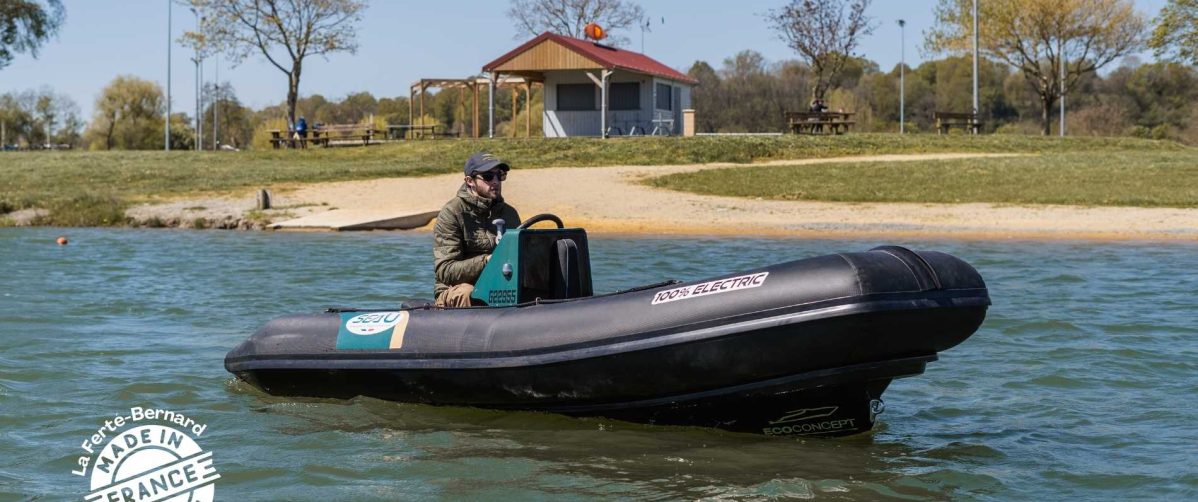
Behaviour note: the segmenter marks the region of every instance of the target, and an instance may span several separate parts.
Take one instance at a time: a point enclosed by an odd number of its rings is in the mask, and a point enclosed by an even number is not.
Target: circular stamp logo
[[[80,457],[77,463],[82,468],[71,473],[86,477],[90,469],[90,491],[83,499],[89,502],[127,502],[160,501],[205,502],[214,500],[215,482],[220,476],[215,469],[211,452],[205,452],[194,439],[206,430],[207,425],[197,423],[192,419],[174,411],[133,407],[128,415],[119,415],[108,420],[90,437],[82,443],[82,447],[89,455]],[[142,421],[167,423],[138,425]]]
[[[372,335],[380,333],[396,326],[408,316],[407,312],[378,312],[358,315],[346,321],[345,326],[346,330],[355,335]]]

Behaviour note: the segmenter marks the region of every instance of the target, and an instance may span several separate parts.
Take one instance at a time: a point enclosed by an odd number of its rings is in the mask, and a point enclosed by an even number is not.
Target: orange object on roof
[[[599,25],[595,23],[588,23],[584,28],[584,33],[587,38],[598,41],[606,37],[607,35],[604,29]]]

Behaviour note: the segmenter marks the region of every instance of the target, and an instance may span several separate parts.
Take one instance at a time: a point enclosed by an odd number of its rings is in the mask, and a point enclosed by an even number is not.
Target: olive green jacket
[[[450,287],[462,283],[474,284],[478,279],[486,263],[486,258],[495,248],[496,227],[491,222],[499,218],[505,220],[506,229],[515,228],[521,221],[518,212],[501,198],[494,201],[479,197],[471,192],[467,185],[463,183],[456,196],[445,204],[438,215],[434,229],[434,246],[435,298]]]

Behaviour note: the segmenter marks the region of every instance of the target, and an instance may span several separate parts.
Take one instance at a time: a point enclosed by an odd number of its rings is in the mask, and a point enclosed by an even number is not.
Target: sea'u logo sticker
[[[366,313],[352,312],[341,312],[341,322],[336,345],[336,349],[378,350],[397,349],[402,348],[404,335],[406,330],[409,318],[409,313],[405,311],[391,312],[370,312]]]
[[[350,318],[345,324],[346,330],[355,335],[374,335],[395,327],[397,324],[406,319],[407,312],[379,312],[359,315]]]

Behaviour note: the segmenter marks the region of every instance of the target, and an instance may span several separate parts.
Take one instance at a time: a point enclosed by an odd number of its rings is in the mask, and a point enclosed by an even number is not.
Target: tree
[[[1166,124],[1179,129],[1187,127],[1192,105],[1198,97],[1198,73],[1191,67],[1169,62],[1140,65],[1128,76],[1122,93],[1133,101],[1137,112],[1131,119],[1138,125],[1151,128]]]
[[[1154,51],[1157,58],[1167,57],[1176,61],[1185,61],[1198,66],[1198,0],[1170,0],[1155,21],[1155,26],[1147,43]]]
[[[192,4],[205,13],[202,29],[203,42],[216,50],[226,53],[235,64],[256,53],[262,55],[288,78],[287,105],[288,119],[294,124],[296,117],[296,106],[304,59],[313,56],[324,56],[338,52],[355,53],[357,48],[355,25],[361,20],[360,16],[366,5],[366,1],[344,0],[191,0]]]
[[[217,135],[211,134],[212,123],[208,123],[209,133],[204,135],[205,142],[204,149],[217,149],[219,145],[230,145],[236,148],[243,148],[249,145],[254,130],[250,124],[250,112],[243,107],[236,95],[232,85],[227,82],[219,85],[208,83],[203,87],[204,102],[208,104],[202,113],[211,120],[214,116],[217,123]],[[174,123],[172,119],[172,129]]]
[[[103,89],[95,105],[95,115],[85,135],[91,142],[91,149],[152,149],[161,148],[164,126],[165,101],[161,87],[156,83],[131,76],[119,76]]]
[[[385,123],[394,124],[406,123],[409,117],[409,98],[405,96],[404,97],[386,98],[379,98],[377,105],[377,114]]]
[[[696,117],[696,132],[713,133],[718,132],[718,126],[720,122],[718,115],[722,110],[718,100],[723,92],[721,79],[714,68],[704,61],[696,61],[686,73],[699,82],[692,92],[692,106],[697,110]]]
[[[801,56],[811,68],[814,78],[812,89],[812,99],[822,99],[831,86],[831,82],[843,68],[862,37],[872,33],[873,28],[864,12],[872,0],[792,0],[790,4],[778,10],[771,10],[767,16],[781,39]]]
[[[1144,18],[1135,11],[1133,0],[1006,0],[1001,2],[986,1],[979,4],[979,50],[992,58],[1019,69],[1038,95],[1041,106],[1041,131],[1044,136],[1050,134],[1052,108],[1062,94],[1060,65],[1063,57],[1066,64],[1063,86],[1065,94],[1076,85],[1082,77],[1138,49],[1145,26]],[[929,51],[963,53],[970,49],[973,35],[972,0],[940,0],[935,10],[936,26],[928,32],[925,46]]]
[[[68,95],[56,93],[47,86],[37,90],[29,90],[19,93],[7,93],[0,96],[0,120],[4,125],[5,134],[4,142],[8,144],[25,144],[36,148],[46,144],[60,145],[64,144],[73,146],[79,144],[81,124],[78,107]]]
[[[14,58],[17,53],[29,52],[35,59],[41,45],[54,35],[65,19],[65,12],[60,0],[47,0],[45,7],[39,1],[25,0],[0,0],[0,68],[7,66]]]
[[[595,22],[611,33],[637,26],[645,16],[643,9],[638,4],[621,0],[511,0],[511,5],[506,15],[515,22],[517,31],[516,39],[527,35],[534,36],[546,31],[577,38],[583,38],[585,25]],[[610,44],[618,46],[628,43],[628,38],[620,36],[608,38]]]
[[[181,112],[171,113],[170,120],[171,127],[170,132],[170,145],[172,150],[181,151],[188,151],[194,149],[196,137],[192,118]]]

